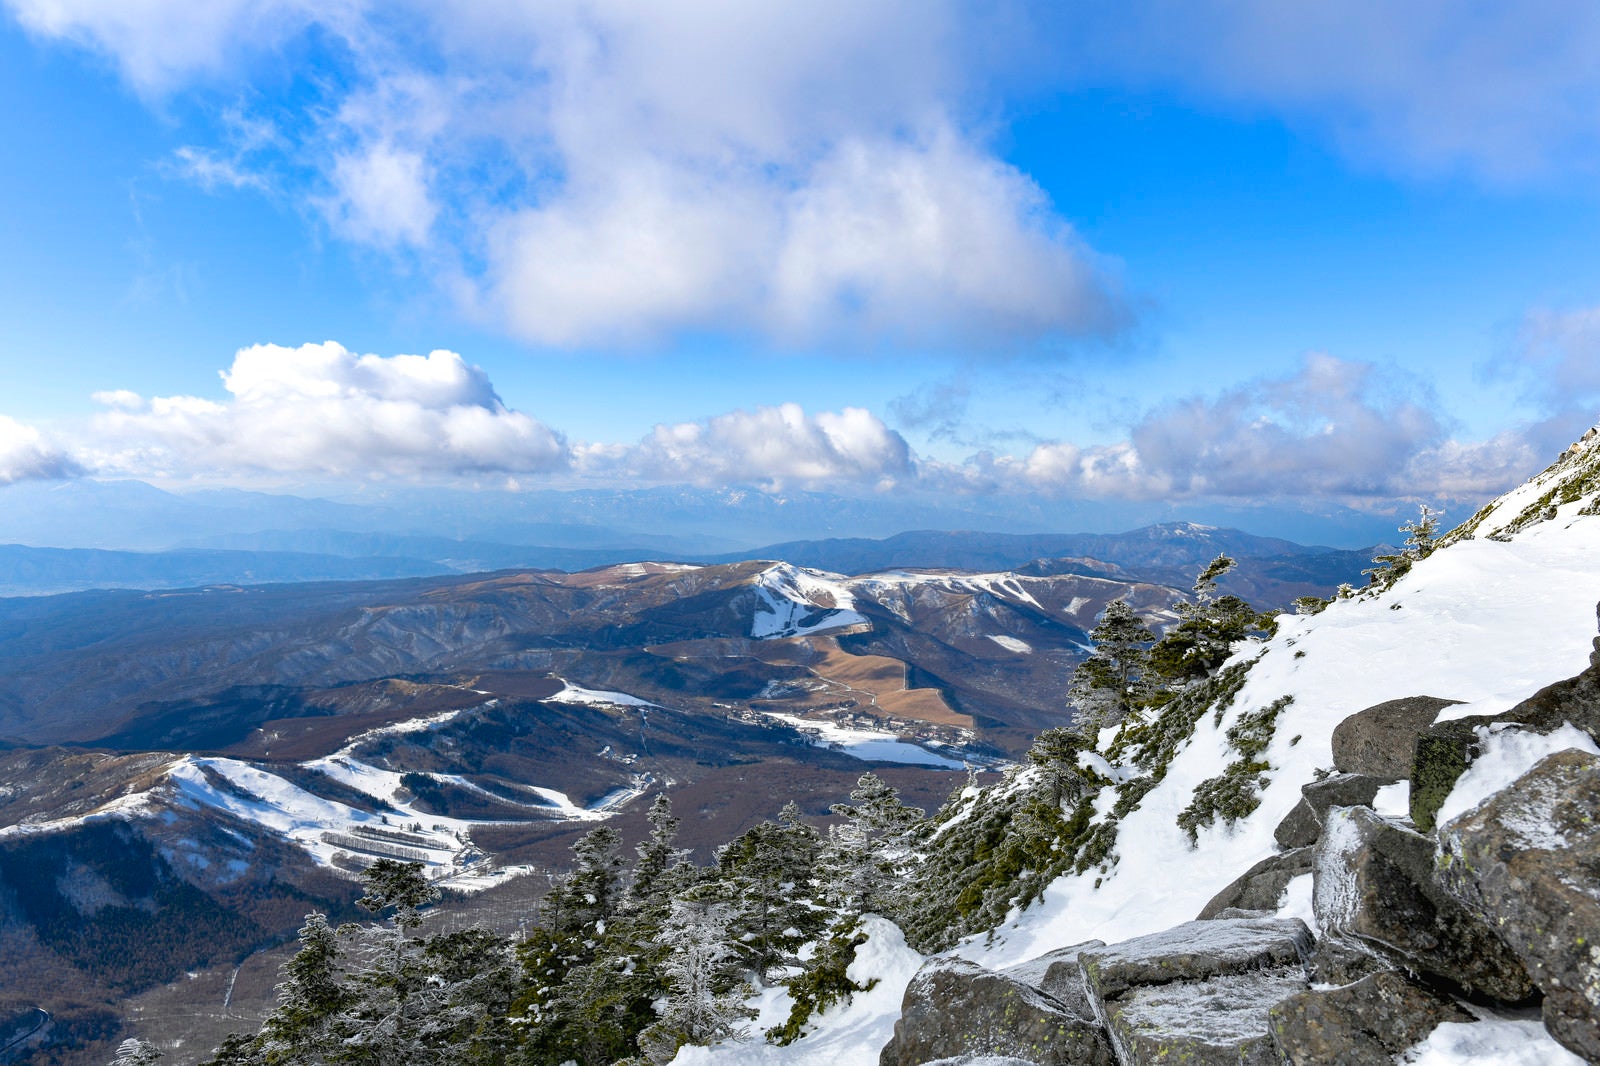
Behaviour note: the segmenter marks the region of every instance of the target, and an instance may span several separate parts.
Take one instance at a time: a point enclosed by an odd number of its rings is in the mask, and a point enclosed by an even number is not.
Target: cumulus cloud
[[[240,350],[222,379],[230,398],[224,402],[184,395],[144,399],[124,390],[96,395],[108,409],[95,418],[86,457],[97,471],[143,476],[184,476],[262,472],[297,475],[428,477],[488,472],[536,472],[564,468],[568,451],[563,437],[527,415],[504,407],[484,372],[450,351],[388,357],[354,354],[335,342],[290,347],[259,345]]]
[[[322,95],[289,125],[285,173],[316,175],[305,192],[340,236],[384,250],[416,253],[469,306],[537,344],[565,346],[644,341],[686,330],[725,330],[801,343],[840,338],[945,343],[982,332],[1030,339],[1115,333],[1130,317],[1115,276],[1029,178],[997,157],[973,119],[972,89],[988,79],[990,58],[971,44],[1007,21],[957,0],[751,4],[733,0],[680,0],[659,4],[582,0],[519,5],[458,2],[369,9],[359,0],[320,6],[297,0],[196,5],[169,0],[4,0],[35,33],[80,42],[110,55],[141,91],[172,93],[235,62],[248,82],[249,59],[312,27],[340,43],[341,69],[318,81]],[[198,143],[174,156],[174,169],[214,189],[260,183],[262,160]]]
[[[1286,497],[1330,497],[1348,499],[1421,495],[1485,494],[1509,488],[1533,470],[1533,450],[1524,436],[1509,433],[1483,443],[1452,440],[1442,419],[1430,405],[1409,397],[1371,364],[1312,353],[1292,377],[1254,381],[1211,397],[1192,397],[1150,411],[1132,427],[1126,442],[1082,448],[1069,443],[1046,443],[1007,467],[1016,479],[1045,491],[1105,498]]]
[[[578,467],[586,476],[716,485],[757,483],[772,487],[850,483],[886,488],[914,474],[914,460],[906,441],[869,411],[857,408],[808,415],[798,404],[788,403],[777,406],[735,411],[698,422],[657,425],[651,434],[633,446],[591,445],[578,449]]]
[[[45,480],[72,477],[81,472],[76,462],[62,449],[46,440],[39,430],[0,414],[0,485],[26,480]]]

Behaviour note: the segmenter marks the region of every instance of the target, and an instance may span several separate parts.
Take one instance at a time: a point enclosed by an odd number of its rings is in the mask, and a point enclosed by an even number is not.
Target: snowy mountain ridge
[[[1315,616],[1280,616],[1274,636],[1238,647],[1224,670],[1244,671],[1241,685],[1198,717],[1159,781],[1119,822],[1114,850],[1101,867],[1060,877],[1038,902],[986,937],[972,938],[949,953],[996,971],[1068,945],[1144,937],[1189,921],[1235,877],[1278,852],[1273,831],[1301,800],[1301,788],[1332,764],[1333,731],[1348,717],[1380,703],[1424,694],[1459,701],[1439,714],[1440,721],[1503,712],[1550,684],[1581,672],[1589,662],[1600,589],[1600,433],[1593,429],[1550,467],[1483,509],[1386,589],[1337,600]],[[873,992],[823,1018],[813,1034],[786,1048],[751,1046],[685,1049],[677,1063],[875,1063],[899,1015],[899,998],[888,985],[908,978],[911,949],[880,933],[862,969],[881,979]],[[1229,730],[1252,716],[1264,716],[1271,734],[1262,757],[1269,766],[1255,809],[1243,817],[1199,825],[1191,842],[1178,817],[1236,756]],[[1577,1062],[1534,1022],[1500,1019],[1470,1027],[1444,1025],[1411,1062]],[[1585,735],[1573,729],[1542,744],[1506,745],[1492,753],[1504,765],[1460,780],[1452,811],[1472,807],[1560,745],[1581,746]],[[1311,873],[1291,879],[1279,905],[1279,918],[1301,918],[1315,931]],[[1404,797],[1391,789],[1373,801],[1379,814],[1404,818]],[[1096,816],[1105,817],[1115,790],[1107,787],[1096,804]]]

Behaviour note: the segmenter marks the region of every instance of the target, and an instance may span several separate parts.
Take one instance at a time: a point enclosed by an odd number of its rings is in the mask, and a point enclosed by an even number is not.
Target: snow
[[[1576,749],[1600,756],[1600,750],[1589,735],[1567,723],[1546,736],[1509,726],[1483,726],[1476,730],[1482,741],[1481,754],[1462,775],[1440,808],[1437,817],[1439,824],[1450,821],[1472,809],[1495,793],[1510,785],[1547,756],[1563,750]],[[1538,846],[1550,848],[1566,846],[1566,841],[1553,831],[1536,828],[1535,836],[1548,837]]]
[[[1385,700],[1426,693],[1466,701],[1465,714],[1505,710],[1550,682],[1572,676],[1587,666],[1600,592],[1600,517],[1534,525],[1507,541],[1469,540],[1452,545],[1423,560],[1383,595],[1336,602],[1316,616],[1281,616],[1278,634],[1264,645],[1242,649],[1235,659],[1261,655],[1219,726],[1209,714],[1201,718],[1191,742],[1175,757],[1164,780],[1119,826],[1116,866],[1058,880],[1040,902],[1000,929],[992,946],[976,940],[959,948],[961,954],[992,968],[1023,961],[1058,946],[1097,938],[1111,943],[1167,928],[1190,919],[1239,872],[1277,851],[1272,831],[1300,798],[1300,787],[1331,762],[1331,732],[1346,716]],[[1234,825],[1203,828],[1193,848],[1175,822],[1200,783],[1218,774],[1232,757],[1224,732],[1234,721],[1286,694],[1296,698],[1282,713],[1266,756],[1273,768],[1256,813]]]
[[[1477,1066],[1582,1066],[1584,1060],[1562,1047],[1551,1038],[1539,1021],[1498,1018],[1492,1015],[1470,1023],[1444,1023],[1437,1027],[1429,1038],[1407,1052],[1400,1061],[1411,1066],[1457,1066],[1462,1063]]]
[[[547,697],[546,701],[551,702],[586,705],[657,708],[659,705],[625,693],[614,691],[588,689],[562,679],[565,687],[555,695]]]
[[[1410,781],[1400,781],[1377,789],[1371,806],[1377,813],[1387,818],[1408,820],[1410,815]]]
[[[894,1025],[899,1017],[905,990],[925,959],[907,945],[900,930],[886,919],[870,914],[862,918],[862,930],[868,935],[846,972],[848,977],[858,984],[877,982],[869,991],[855,994],[848,1004],[837,1006],[813,1021],[813,1030],[804,1038],[787,1048],[753,1041],[711,1047],[685,1046],[672,1062],[676,1066],[877,1066],[882,1047],[892,1038]],[[766,996],[760,1025],[780,1024],[788,1015],[787,995]]]
[[[1003,648],[1016,653],[1023,654],[1031,653],[1033,649],[1031,645],[1017,638],[1004,635],[990,635],[989,639]]]
[[[967,765],[964,761],[941,755],[882,731],[850,727],[831,722],[810,720],[775,712],[762,712],[767,716],[785,723],[805,735],[813,744],[835,748],[850,756],[867,761],[891,762],[951,769],[963,769]]]
[[[855,601],[846,581],[841,576],[786,564],[778,564],[760,573],[753,584],[759,601],[752,621],[751,636],[756,639],[801,636],[867,623],[867,619],[855,610]]]

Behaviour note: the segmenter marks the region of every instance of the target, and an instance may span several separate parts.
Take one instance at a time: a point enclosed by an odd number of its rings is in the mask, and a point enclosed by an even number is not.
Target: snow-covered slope
[[[1587,667],[1600,599],[1600,435],[1593,430],[1549,469],[1487,507],[1387,590],[1339,600],[1315,616],[1283,616],[1272,639],[1237,649],[1230,664],[1251,663],[1242,686],[1220,716],[1207,709],[1173,759],[1165,777],[1121,823],[1110,867],[1061,877],[1031,909],[1013,916],[993,937],[970,940],[954,951],[991,969],[1013,965],[1055,948],[1092,939],[1114,942],[1166,929],[1194,918],[1213,896],[1256,862],[1276,852],[1273,830],[1300,798],[1300,788],[1331,762],[1332,731],[1348,716],[1382,701],[1423,694],[1463,701],[1443,714],[1450,718],[1505,710],[1552,682],[1572,676]],[[1286,698],[1265,756],[1272,769],[1255,812],[1235,823],[1201,827],[1193,844],[1177,821],[1203,782],[1216,777],[1234,757],[1226,734],[1230,726]],[[771,1058],[785,1063],[874,1064],[896,1017],[881,1011],[881,994],[823,1019],[817,1033]],[[1565,1054],[1533,1026],[1524,1032],[1511,1021],[1462,1038],[1447,1026],[1425,1048],[1428,1063],[1464,1062],[1479,1053],[1512,1062],[1482,1041],[1500,1039],[1536,1053]],[[1290,886],[1284,910],[1312,922],[1308,875]],[[747,1049],[697,1052],[693,1061],[746,1062]],[[885,982],[897,979],[904,965],[885,968]]]

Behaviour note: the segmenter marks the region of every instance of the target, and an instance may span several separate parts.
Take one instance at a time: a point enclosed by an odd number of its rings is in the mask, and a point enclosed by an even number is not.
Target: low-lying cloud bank
[[[184,395],[147,398],[127,390],[95,394],[102,410],[70,435],[50,439],[40,430],[0,416],[0,482],[90,475],[246,483],[263,478],[443,482],[505,474],[520,483],[754,485],[763,487],[971,495],[1024,494],[1099,500],[1324,499],[1349,505],[1405,498],[1454,499],[1492,494],[1523,480],[1551,451],[1554,434],[1583,428],[1546,422],[1479,442],[1454,439],[1443,416],[1427,402],[1408,395],[1370,364],[1310,354],[1293,374],[1244,383],[1211,396],[1191,396],[1148,411],[1116,443],[1089,445],[1049,440],[1019,454],[980,453],[958,463],[918,456],[904,436],[869,409],[810,412],[793,403],[728,412],[697,421],[660,425],[636,442],[572,442],[557,428],[503,404],[486,373],[451,351],[392,356],[358,355],[331,341],[292,348],[264,344],[240,350],[222,377],[226,400]]]

